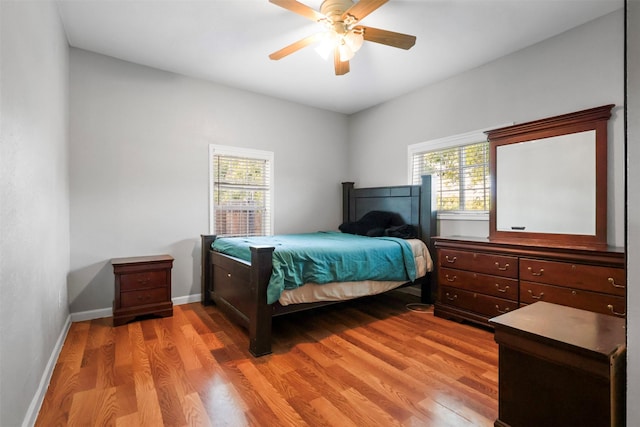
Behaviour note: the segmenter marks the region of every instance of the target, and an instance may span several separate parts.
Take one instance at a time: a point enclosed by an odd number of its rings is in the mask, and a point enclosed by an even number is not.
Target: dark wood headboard
[[[436,232],[436,212],[433,207],[431,175],[423,175],[421,185],[410,185],[383,187],[355,188],[353,182],[343,182],[343,222],[358,220],[369,211],[375,210],[395,212],[401,215],[405,222],[416,226],[420,233],[420,238],[431,248],[430,239]]]

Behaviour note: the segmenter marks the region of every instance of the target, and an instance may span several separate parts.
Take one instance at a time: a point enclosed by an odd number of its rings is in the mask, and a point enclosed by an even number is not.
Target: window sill
[[[472,221],[489,221],[489,211],[477,212],[449,211],[451,212],[437,212],[437,220]]]

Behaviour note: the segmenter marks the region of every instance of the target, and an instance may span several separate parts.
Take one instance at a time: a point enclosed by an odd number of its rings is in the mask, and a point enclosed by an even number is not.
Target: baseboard
[[[111,307],[107,308],[85,311],[81,312],[71,313],[71,322],[77,322],[90,320],[108,317],[112,316],[113,312]]]
[[[23,427],[29,427],[35,425],[36,420],[47,390],[56,364],[72,322],[71,314],[67,318],[53,350],[48,361],[42,376],[37,390],[30,404],[22,424]]]
[[[201,295],[199,292],[198,294],[194,294],[186,296],[180,297],[172,298],[174,305],[181,305],[190,303],[199,302],[201,301]]]
[[[110,308],[105,308],[85,311],[81,312],[71,313],[71,322],[77,322],[91,320],[100,318],[111,317],[113,313],[112,307],[108,307]],[[172,298],[174,305],[181,305],[201,301],[201,294],[192,294],[187,296]]]

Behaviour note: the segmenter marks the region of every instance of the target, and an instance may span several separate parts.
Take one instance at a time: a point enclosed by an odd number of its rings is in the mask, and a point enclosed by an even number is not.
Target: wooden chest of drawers
[[[625,315],[626,278],[624,266],[624,252],[618,248],[609,248],[605,250],[560,248],[502,243],[476,238],[434,237],[437,254],[438,297],[435,306],[436,316],[472,321],[487,325],[490,318],[513,310],[519,307],[539,301],[549,302],[621,317]]]
[[[499,346],[499,416],[495,423],[496,427],[520,426],[524,427],[553,426],[625,426],[625,420],[626,332],[624,319],[549,303],[539,302],[491,320],[495,328],[495,339]]]
[[[111,263],[113,267],[115,278],[115,294],[113,306],[113,320],[114,326],[121,325],[142,315],[172,316],[173,312],[173,304],[171,300],[171,271],[174,258],[168,255],[122,258],[113,259]]]

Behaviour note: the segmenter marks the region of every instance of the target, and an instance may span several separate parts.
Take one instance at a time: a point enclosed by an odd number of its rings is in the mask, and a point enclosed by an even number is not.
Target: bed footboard
[[[202,247],[201,302],[205,305],[214,303],[227,315],[248,329],[249,335],[249,352],[256,357],[271,353],[271,332],[273,307],[267,304],[266,293],[272,270],[272,255],[275,247],[251,247],[251,263],[210,250],[211,246],[216,237],[212,235],[202,235]]]

